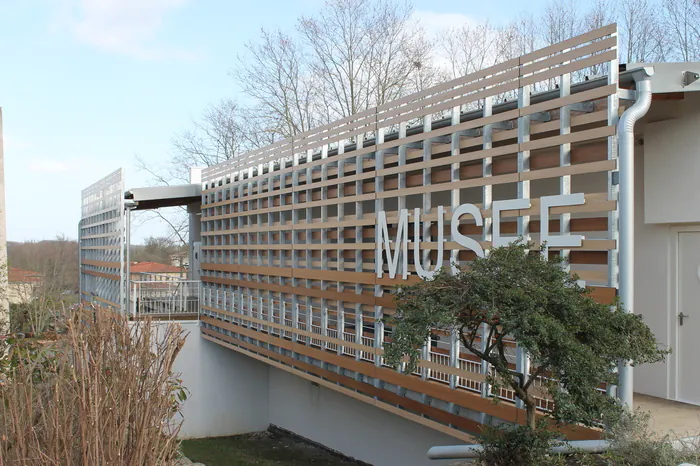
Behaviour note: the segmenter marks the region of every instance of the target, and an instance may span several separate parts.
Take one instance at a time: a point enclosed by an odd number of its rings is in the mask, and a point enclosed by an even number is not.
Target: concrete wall
[[[456,439],[326,388],[317,386],[308,381],[270,366],[270,419],[271,423],[345,454],[376,466],[423,465],[439,466],[450,462],[428,460],[426,453],[431,446],[442,445],[452,445],[464,443]]]
[[[268,379],[268,365],[201,338],[197,321],[185,321],[180,323],[189,334],[183,348],[175,361],[174,370],[180,373],[184,385],[190,393],[182,411],[184,418],[181,434],[182,438],[196,438],[232,435],[265,430],[269,426]]]
[[[326,388],[316,386],[308,381],[201,338],[196,320],[178,322],[189,334],[173,369],[179,373],[190,394],[183,407],[184,422],[181,432],[183,439],[232,435],[266,430],[271,423],[349,456],[377,466],[412,465],[428,465],[439,466],[448,462],[428,460],[426,454],[429,448],[436,445],[451,445],[463,443],[456,439]]]

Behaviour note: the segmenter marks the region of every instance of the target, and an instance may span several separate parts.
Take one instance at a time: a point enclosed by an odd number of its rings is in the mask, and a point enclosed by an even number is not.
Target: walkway
[[[682,437],[694,435],[700,435],[700,406],[692,405],[635,393],[634,396],[634,408],[638,407],[645,411],[650,412],[652,417],[652,429],[659,434],[672,433],[672,435]]]

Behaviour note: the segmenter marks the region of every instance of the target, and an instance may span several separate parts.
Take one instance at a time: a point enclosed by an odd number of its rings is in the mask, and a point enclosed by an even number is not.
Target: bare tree
[[[700,1],[696,0],[664,0],[663,5],[665,17],[665,28],[671,35],[677,57],[674,57],[686,62],[700,60]]]
[[[172,166],[173,172],[171,178],[185,183],[189,182],[189,167],[204,167],[211,166],[236,157],[243,149],[245,139],[241,130],[240,115],[241,111],[237,103],[230,99],[224,99],[214,105],[210,105],[199,120],[194,122],[194,128],[177,135],[173,142],[175,151]]]
[[[499,31],[499,38],[497,42],[498,49],[504,60],[512,59],[531,52],[537,49],[541,46],[541,36],[537,18],[531,14],[522,13]]]
[[[56,239],[36,242],[32,241],[21,243],[12,242],[8,244],[8,254],[10,266],[21,269],[34,271],[41,275],[42,293],[47,294],[53,297],[60,295],[63,291],[70,290],[76,291],[78,287],[78,246],[77,241],[69,239],[63,235],[59,235]]]
[[[610,0],[596,0],[587,12],[583,15],[583,31],[588,31],[600,28],[617,22],[617,12],[614,3]],[[607,75],[609,71],[608,63],[602,63],[590,66],[585,72],[588,76],[596,76]]]
[[[321,100],[328,108],[327,114],[332,118],[348,116],[373,106],[390,101],[413,90],[413,74],[431,65],[429,49],[420,31],[411,29],[411,7],[407,4],[389,0],[374,2],[367,0],[330,0],[317,17],[301,17],[297,28],[310,50],[310,72],[318,77],[323,95]]]
[[[499,35],[500,31],[487,22],[475,25],[467,24],[457,28],[452,28],[440,34],[439,39],[440,47],[448,59],[450,71],[453,78],[470,74],[500,62],[503,58],[502,50],[498,48]]]
[[[622,38],[621,43],[621,56],[627,63],[644,62],[654,62],[665,61],[670,51],[670,43],[664,32],[661,17],[661,12],[657,5],[645,0],[621,0],[620,5],[620,18]]]
[[[582,32],[582,21],[579,15],[579,11],[575,0],[563,0],[555,1],[551,0],[546,6],[541,16],[541,35],[545,46],[554,44],[575,36]]]
[[[175,136],[173,142],[174,152],[166,166],[154,166],[139,156],[135,157],[137,168],[148,173],[156,185],[189,184],[190,167],[208,167],[233,158],[243,152],[248,140],[243,133],[242,112],[236,102],[230,99],[223,99],[205,110],[201,118],[193,123],[193,128]],[[178,208],[146,211],[139,212],[134,219],[135,229],[154,220],[164,222],[168,228],[170,238],[187,245],[188,220],[185,207]]]
[[[311,129],[316,123],[316,100],[317,91],[313,76],[307,72],[307,58],[300,45],[293,38],[279,30],[271,32],[263,29],[258,40],[249,42],[246,47],[248,51],[247,55],[238,57],[238,65],[230,73],[245,94],[256,101],[256,110],[251,114],[257,121],[257,128],[253,128],[285,138]]]

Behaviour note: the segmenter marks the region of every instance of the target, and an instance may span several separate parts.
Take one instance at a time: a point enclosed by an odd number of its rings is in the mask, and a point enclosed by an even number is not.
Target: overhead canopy
[[[124,195],[126,200],[131,200],[135,202],[136,206],[133,210],[151,210],[165,207],[182,206],[201,202],[201,193],[202,189],[200,184],[186,184],[182,185],[135,188],[128,191]]]

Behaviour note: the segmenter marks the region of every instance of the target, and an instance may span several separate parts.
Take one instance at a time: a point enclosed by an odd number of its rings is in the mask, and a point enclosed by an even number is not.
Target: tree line
[[[9,267],[36,272],[42,276],[40,292],[42,296],[59,296],[63,293],[73,293],[78,291],[79,285],[79,257],[77,241],[60,235],[53,240],[18,242],[8,242],[8,263]],[[149,237],[144,240],[144,244],[137,244],[131,245],[131,260],[138,262],[148,261],[171,264],[171,255],[188,251],[181,247],[177,241],[166,237]]]

